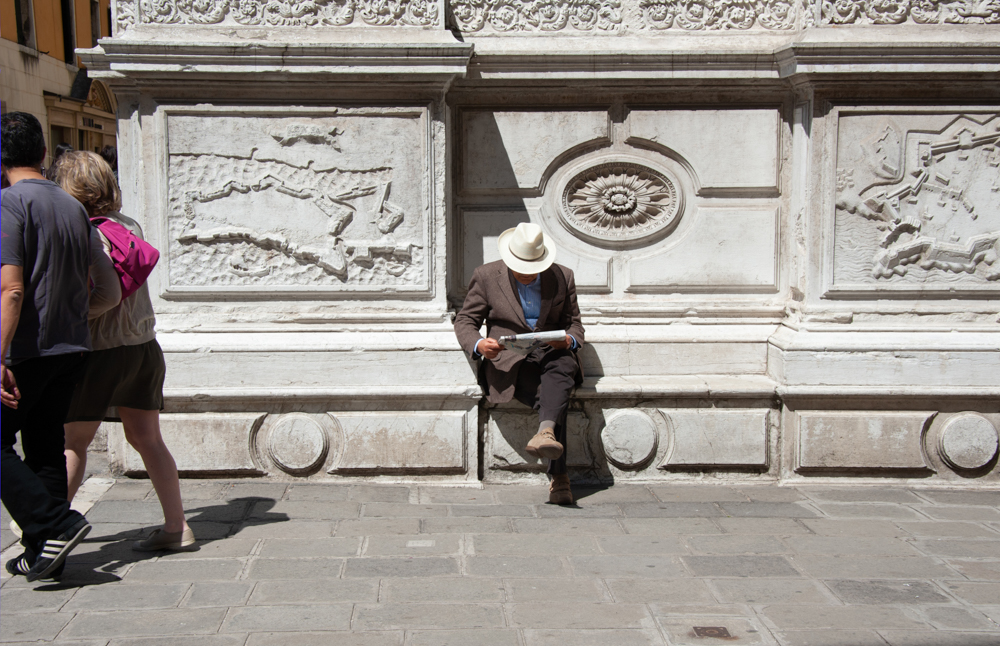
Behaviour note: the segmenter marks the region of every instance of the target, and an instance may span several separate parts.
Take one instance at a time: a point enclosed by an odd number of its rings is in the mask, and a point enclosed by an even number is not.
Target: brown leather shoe
[[[572,505],[574,500],[568,475],[554,475],[550,484],[550,493],[549,502],[558,505]]]
[[[538,432],[528,443],[525,449],[527,453],[537,458],[543,458],[553,460],[558,458],[562,455],[564,448],[562,444],[556,441],[553,428],[545,428]]]

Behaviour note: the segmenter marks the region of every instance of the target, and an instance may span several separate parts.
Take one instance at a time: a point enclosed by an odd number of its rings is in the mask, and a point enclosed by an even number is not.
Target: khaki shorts
[[[110,407],[120,406],[142,410],[163,410],[163,387],[165,375],[165,362],[161,348],[155,339],[144,344],[133,346],[124,346],[91,352],[87,360],[84,376],[75,388],[66,421],[104,421]]]

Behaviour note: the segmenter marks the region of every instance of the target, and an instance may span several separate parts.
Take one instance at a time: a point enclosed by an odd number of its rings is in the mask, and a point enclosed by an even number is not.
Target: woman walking
[[[155,318],[147,286],[144,284],[116,307],[89,322],[93,349],[83,378],[74,391],[65,427],[65,449],[68,477],[68,499],[72,500],[85,474],[88,448],[110,407],[115,407],[122,422],[126,439],[140,455],[160,501],[165,523],[147,538],[133,544],[134,550],[145,551],[195,549],[195,537],[185,520],[176,465],[160,434],[159,413],[162,407],[165,364],[161,349],[155,338]],[[64,154],[57,167],[56,182],[67,192],[83,204],[90,218],[103,217],[123,225],[141,239],[142,233],[138,223],[120,213],[121,194],[111,168],[99,155],[85,150]],[[102,233],[105,250],[110,255],[110,243]]]

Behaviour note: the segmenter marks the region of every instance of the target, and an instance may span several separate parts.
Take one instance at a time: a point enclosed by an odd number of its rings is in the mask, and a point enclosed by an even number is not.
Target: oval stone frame
[[[684,211],[684,185],[671,173],[661,167],[655,167],[647,160],[641,161],[625,157],[605,158],[572,168],[559,186],[557,212],[561,224],[574,235],[598,246],[615,248],[637,246],[652,243],[674,230]]]

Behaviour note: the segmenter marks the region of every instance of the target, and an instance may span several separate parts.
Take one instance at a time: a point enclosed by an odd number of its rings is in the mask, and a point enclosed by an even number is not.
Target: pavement
[[[265,481],[183,480],[182,489],[191,524],[201,541],[197,552],[145,554],[132,551],[129,543],[163,520],[149,481],[92,477],[77,498],[95,529],[73,553],[59,584],[34,584],[4,575],[0,592],[0,642],[91,646],[304,646],[308,645],[367,646],[481,645],[492,646],[697,646],[749,644],[792,646],[999,646],[1000,637],[1000,491],[871,486],[864,487],[697,484],[618,485],[604,489],[577,489],[578,506],[565,508],[544,504],[546,488],[534,486],[459,487],[284,483]],[[4,561],[21,551],[16,543],[3,551]]]

